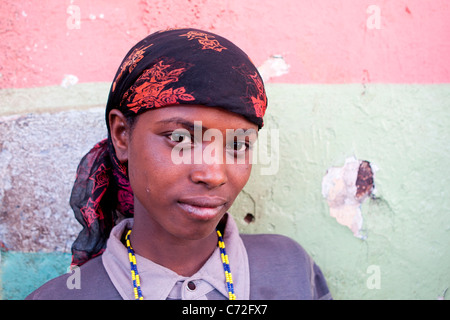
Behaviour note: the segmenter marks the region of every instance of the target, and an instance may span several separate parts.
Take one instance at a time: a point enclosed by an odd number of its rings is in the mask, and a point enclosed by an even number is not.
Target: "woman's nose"
[[[222,152],[217,152],[217,149],[210,153],[203,149],[203,153],[201,162],[193,165],[191,172],[191,180],[195,183],[203,183],[211,189],[221,186],[227,182],[227,176],[226,165],[224,157]]]

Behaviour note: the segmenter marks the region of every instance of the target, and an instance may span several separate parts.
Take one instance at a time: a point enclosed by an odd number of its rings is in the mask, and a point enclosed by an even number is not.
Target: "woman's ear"
[[[111,139],[115,149],[116,155],[118,159],[122,164],[128,161],[128,150],[130,138],[131,130],[126,118],[118,109],[112,109],[109,114],[109,122]]]

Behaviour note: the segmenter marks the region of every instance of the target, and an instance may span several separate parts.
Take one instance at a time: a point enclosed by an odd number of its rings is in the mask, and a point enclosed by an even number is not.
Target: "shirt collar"
[[[190,277],[186,277],[179,275],[173,271],[137,254],[136,259],[141,282],[141,287],[144,298],[152,300],[178,299],[195,300],[207,299],[206,295],[212,291],[217,290],[227,300],[228,294],[223,266],[218,246],[199,271]],[[113,228],[107,243],[107,247],[102,256],[103,264],[112,282],[123,299],[134,299],[133,287],[131,279],[130,266],[127,249],[120,241],[124,230],[133,228],[134,219],[125,219]],[[235,222],[231,215],[227,213],[228,217],[223,237],[230,265],[235,293],[239,300],[249,300],[250,284],[248,256]],[[186,285],[192,281],[195,285],[195,290],[189,290]]]

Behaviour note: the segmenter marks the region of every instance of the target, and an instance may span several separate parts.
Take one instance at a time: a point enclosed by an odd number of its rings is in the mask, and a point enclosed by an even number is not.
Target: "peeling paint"
[[[65,88],[68,88],[78,83],[79,80],[77,76],[68,74],[66,74],[63,79],[61,83],[61,86]]]
[[[289,71],[290,65],[287,64],[282,55],[271,55],[258,69],[258,70],[262,77],[265,82],[268,82],[272,78],[281,76],[287,74]]]
[[[358,171],[357,178],[355,183],[357,188],[356,197],[356,198],[360,199],[364,197],[370,196],[374,188],[373,173],[370,163],[367,161],[361,161],[360,164]]]
[[[364,201],[374,190],[374,181],[373,177],[374,173],[371,164],[367,161],[357,160],[354,156],[346,159],[345,163],[343,167],[333,167],[329,168],[322,181],[322,194],[327,200],[330,210],[330,215],[336,219],[338,223],[347,227],[353,232],[354,236],[361,239],[367,238],[361,231],[363,222],[363,218],[361,212],[361,205]]]

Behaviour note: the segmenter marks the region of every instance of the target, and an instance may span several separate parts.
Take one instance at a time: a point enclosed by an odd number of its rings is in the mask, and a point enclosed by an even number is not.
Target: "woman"
[[[73,258],[72,266],[79,266],[80,288],[68,286],[70,274],[64,275],[49,282],[31,294],[27,299],[327,299],[331,298],[321,271],[301,247],[291,239],[276,235],[239,235],[235,222],[227,211],[250,177],[252,146],[263,123],[267,100],[262,79],[247,55],[231,42],[215,34],[195,29],[179,29],[158,32],[143,39],[129,51],[117,72],[112,85],[106,109],[108,138],[95,146],[81,161],[71,198],[71,206],[83,228],[72,247]]]

